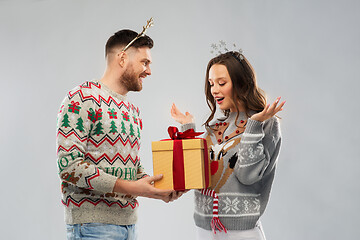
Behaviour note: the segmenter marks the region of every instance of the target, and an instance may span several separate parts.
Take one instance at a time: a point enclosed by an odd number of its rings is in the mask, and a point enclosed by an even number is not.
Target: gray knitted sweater
[[[278,119],[274,117],[264,122],[260,122],[247,118],[244,113],[240,113],[238,120],[238,127],[235,125],[236,113],[231,113],[227,119],[215,122],[205,135],[209,146],[211,166],[211,188],[217,193],[219,200],[218,211],[220,220],[227,230],[245,230],[254,228],[257,222],[267,206],[281,144],[281,136],[279,123]],[[194,217],[196,225],[204,229],[211,230],[210,222],[213,216],[213,198],[202,194],[200,190],[195,190],[195,208]],[[183,131],[191,128],[195,128],[195,124],[186,124],[181,126]]]

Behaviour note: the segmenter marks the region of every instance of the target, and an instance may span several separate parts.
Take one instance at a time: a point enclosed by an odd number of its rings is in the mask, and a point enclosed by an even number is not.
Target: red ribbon
[[[204,141],[204,159],[205,175],[205,188],[206,190],[209,186],[209,169],[208,152],[207,143],[205,139],[203,139]]]
[[[173,145],[173,182],[174,190],[185,190],[185,176],[184,161],[183,150],[182,139],[195,139],[196,136],[203,134],[203,132],[195,132],[194,129],[190,129],[183,132],[179,132],[178,128],[170,126],[168,129],[168,132],[171,139],[168,140],[174,140]],[[209,174],[208,157],[207,144],[205,139],[199,138],[204,140],[204,153],[205,181],[206,189],[209,185]]]
[[[174,190],[185,190],[185,175],[184,162],[183,149],[182,140],[174,140],[173,145],[173,182]]]
[[[200,135],[204,133],[202,132],[195,132],[194,129],[189,129],[183,132],[179,132],[178,128],[176,127],[170,126],[168,129],[168,131],[169,135],[172,140],[187,139],[194,139],[195,137]]]

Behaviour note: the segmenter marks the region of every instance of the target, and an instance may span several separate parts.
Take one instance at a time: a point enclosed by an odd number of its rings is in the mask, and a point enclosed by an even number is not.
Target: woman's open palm
[[[181,113],[181,111],[175,106],[174,102],[171,108],[171,115],[174,120],[181,124],[192,123],[193,121],[193,116],[188,112],[184,113],[186,114]]]
[[[262,122],[274,116],[278,112],[283,110],[283,107],[285,103],[285,101],[283,101],[278,107],[278,104],[280,100],[281,97],[278,97],[272,105],[268,104],[264,109],[264,110],[251,116],[251,119]]]

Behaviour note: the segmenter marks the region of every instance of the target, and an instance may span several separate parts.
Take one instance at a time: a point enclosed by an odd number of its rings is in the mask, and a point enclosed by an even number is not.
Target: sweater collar
[[[119,100],[122,101],[126,100],[127,95],[122,95],[112,90],[104,84],[99,80],[94,81],[96,82],[100,85],[103,90],[107,92],[107,93],[113,97],[114,97]]]

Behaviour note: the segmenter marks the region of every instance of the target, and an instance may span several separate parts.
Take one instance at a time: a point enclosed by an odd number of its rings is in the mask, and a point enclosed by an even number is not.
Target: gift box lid
[[[183,148],[184,150],[197,149],[203,149],[204,147],[204,139],[185,139],[181,140],[174,140],[160,141],[156,141],[152,142],[152,151],[171,151],[173,148],[173,141],[182,141]]]

